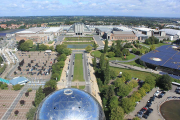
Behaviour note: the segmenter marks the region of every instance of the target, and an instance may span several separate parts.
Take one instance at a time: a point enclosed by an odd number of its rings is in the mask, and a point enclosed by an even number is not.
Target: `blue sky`
[[[57,15],[101,15],[106,16],[104,15],[121,16],[138,16],[159,17],[179,17],[180,19],[180,0],[0,0],[0,16],[36,16]]]

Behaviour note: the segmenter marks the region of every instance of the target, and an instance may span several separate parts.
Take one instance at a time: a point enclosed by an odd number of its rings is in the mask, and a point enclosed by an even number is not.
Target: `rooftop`
[[[53,32],[57,32],[63,28],[60,27],[51,27],[47,29],[43,32],[46,33]]]
[[[170,29],[162,29],[159,31],[165,31],[166,33],[167,34],[174,35],[178,34],[176,35],[180,35],[180,30]]]

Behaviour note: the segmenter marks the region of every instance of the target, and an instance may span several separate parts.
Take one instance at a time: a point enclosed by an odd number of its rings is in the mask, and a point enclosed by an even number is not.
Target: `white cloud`
[[[85,0],[67,0],[69,1],[61,0],[44,0],[46,1],[40,0],[15,0],[17,1],[11,0],[2,0],[0,3],[0,10],[10,14],[17,14],[18,16],[18,12],[22,12],[20,11],[26,10],[28,16],[28,11],[32,10],[35,11],[46,14],[47,11],[50,10],[53,12],[54,11],[61,13],[68,12],[78,13],[79,14],[84,13],[92,15],[94,14],[103,15],[111,15],[111,13],[115,12],[120,13],[116,15],[121,15],[121,13],[127,14],[128,15],[132,15],[139,16],[142,14],[147,14],[150,16],[154,16],[154,14],[161,16],[161,15],[165,15],[170,16],[168,15],[173,14],[176,16],[180,17],[180,11],[179,13],[180,4],[180,0],[105,0],[107,1],[101,0],[93,0],[89,1]],[[11,8],[9,9],[6,8]]]

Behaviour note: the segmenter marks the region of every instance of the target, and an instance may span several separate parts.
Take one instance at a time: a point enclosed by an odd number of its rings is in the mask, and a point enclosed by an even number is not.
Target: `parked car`
[[[165,94],[167,92],[161,92],[163,93],[159,94],[158,98],[162,98]]]
[[[143,112],[141,110],[139,113],[138,111],[137,117],[142,118],[143,114]]]
[[[146,107],[150,108],[148,107],[151,107],[152,103],[148,103],[147,102]]]
[[[156,91],[154,94],[155,98],[156,97],[161,93],[160,91]]]
[[[145,112],[143,116],[146,120],[149,116],[151,112],[152,114],[153,109],[151,108],[149,108],[146,112],[146,114]]]
[[[154,96],[150,98],[152,102],[153,101],[155,100],[155,96]]]

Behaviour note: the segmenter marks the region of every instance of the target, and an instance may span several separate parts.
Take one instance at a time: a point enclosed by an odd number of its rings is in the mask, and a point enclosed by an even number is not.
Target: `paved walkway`
[[[21,90],[20,92],[12,103],[11,105],[2,118],[2,120],[7,120],[8,118],[11,114],[11,113],[16,106],[23,95],[27,90],[28,88],[24,86]]]
[[[95,75],[95,72],[93,68],[92,58],[94,58],[89,54],[87,55],[89,56],[88,59],[89,64],[90,76],[91,88],[92,94],[97,100],[100,104],[102,107],[102,100],[101,100],[99,88],[97,82]]]

